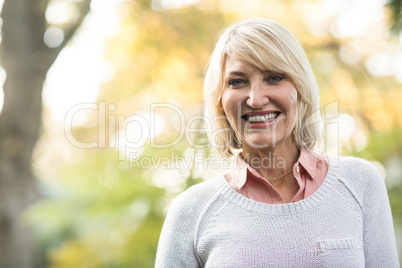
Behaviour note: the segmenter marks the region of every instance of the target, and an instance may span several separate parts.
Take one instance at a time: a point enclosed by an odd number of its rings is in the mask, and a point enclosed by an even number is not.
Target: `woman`
[[[207,109],[215,125],[214,144],[223,156],[231,156],[239,151],[230,170],[223,174],[190,188],[175,199],[170,208],[160,238],[155,267],[355,267],[399,267],[389,201],[383,180],[375,167],[366,161],[350,157],[329,156],[314,152],[313,148],[319,140],[319,133],[313,115],[319,108],[319,94],[317,85],[306,56],[298,41],[282,26],[270,20],[259,18],[236,23],[229,27],[221,36],[212,55],[205,80],[205,101]]]

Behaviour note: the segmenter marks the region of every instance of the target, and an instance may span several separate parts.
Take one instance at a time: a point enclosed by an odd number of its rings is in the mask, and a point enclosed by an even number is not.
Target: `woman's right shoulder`
[[[168,214],[179,214],[198,213],[208,204],[214,200],[219,195],[218,182],[222,175],[219,175],[192,186],[180,194],[174,199],[169,208]]]
[[[198,259],[195,253],[195,246],[194,242],[196,233],[204,212],[216,201],[220,194],[217,182],[219,181],[219,177],[215,177],[190,187],[174,199],[168,210],[164,224],[161,233],[158,247],[155,267],[197,267]]]

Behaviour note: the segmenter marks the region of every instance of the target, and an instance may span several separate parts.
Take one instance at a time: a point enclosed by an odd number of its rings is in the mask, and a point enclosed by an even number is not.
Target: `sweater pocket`
[[[348,267],[353,268],[364,267],[364,253],[362,248],[358,246],[358,244],[355,238],[351,237],[352,238],[347,238],[331,239],[321,240],[317,242],[318,252],[321,258],[324,267],[341,267],[346,268]]]

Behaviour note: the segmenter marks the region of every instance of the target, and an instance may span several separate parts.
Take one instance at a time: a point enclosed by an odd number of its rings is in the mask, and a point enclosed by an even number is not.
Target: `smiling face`
[[[258,148],[276,147],[284,144],[287,146],[294,143],[292,135],[292,131],[295,126],[297,114],[297,91],[290,78],[283,74],[277,73],[267,70],[261,70],[254,66],[240,59],[228,55],[225,62],[224,79],[224,87],[222,95],[222,106],[230,124],[242,141],[243,151]]]

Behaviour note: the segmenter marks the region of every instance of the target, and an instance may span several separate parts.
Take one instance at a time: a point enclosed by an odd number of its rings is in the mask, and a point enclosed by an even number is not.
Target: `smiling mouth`
[[[243,119],[250,123],[264,123],[272,121],[279,116],[280,112],[269,112],[271,113],[259,114],[246,114],[242,116]]]

